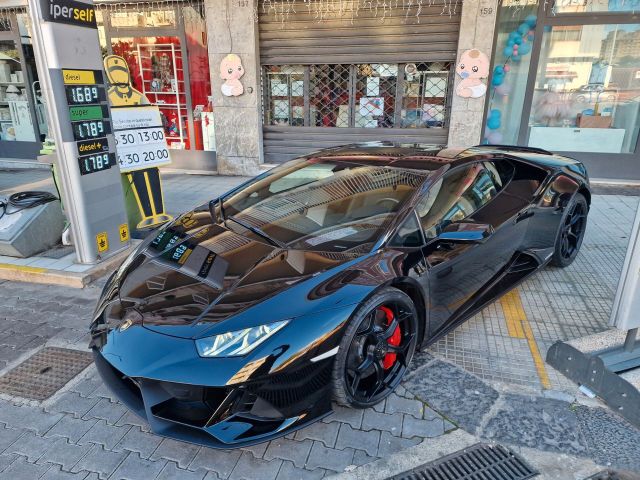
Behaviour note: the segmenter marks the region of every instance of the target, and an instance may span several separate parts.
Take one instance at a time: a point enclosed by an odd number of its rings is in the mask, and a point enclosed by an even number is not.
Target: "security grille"
[[[333,64],[265,66],[263,72],[264,109],[263,114],[264,124],[272,126],[356,128],[425,128],[446,127],[449,85],[451,77],[451,63],[445,62],[410,64]]]
[[[517,455],[501,445],[477,444],[468,448],[390,478],[389,480],[475,480],[479,479],[488,480],[525,480],[539,475]]]

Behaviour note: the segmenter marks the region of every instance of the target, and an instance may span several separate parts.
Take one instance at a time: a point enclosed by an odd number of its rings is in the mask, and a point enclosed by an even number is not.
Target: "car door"
[[[428,268],[428,286],[430,305],[428,336],[432,337],[442,331],[461,309],[467,306],[470,299],[502,269],[522,242],[512,237],[512,215],[494,212],[494,207],[499,206],[502,201],[499,197],[503,191],[503,181],[498,172],[481,162],[460,166],[448,172],[432,186],[426,196],[418,202],[416,209],[427,242],[423,252]],[[444,241],[438,238],[444,230],[457,223],[476,223],[490,226],[493,232],[485,241]]]

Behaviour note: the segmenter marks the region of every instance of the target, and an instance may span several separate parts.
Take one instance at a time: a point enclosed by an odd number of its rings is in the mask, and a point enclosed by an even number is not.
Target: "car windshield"
[[[222,199],[227,227],[264,241],[265,235],[271,238],[272,242],[296,249],[339,252],[368,252],[402,206],[423,182],[430,172],[400,168],[363,165],[333,159],[329,162],[319,162],[312,159],[303,159],[286,163],[271,170],[267,176],[255,179],[239,191]]]

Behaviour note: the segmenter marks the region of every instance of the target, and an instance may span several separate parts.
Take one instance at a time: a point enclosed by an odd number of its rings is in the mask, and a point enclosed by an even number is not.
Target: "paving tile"
[[[112,450],[116,445],[127,433],[132,427],[128,425],[118,426],[108,425],[105,420],[98,420],[91,429],[84,434],[82,438],[79,439],[77,443],[81,445],[93,443],[102,445],[106,450]]]
[[[298,440],[308,439],[320,441],[327,447],[331,448],[335,447],[335,444],[341,423],[337,422],[326,423],[322,422],[316,422],[296,432],[294,437]]]
[[[173,462],[167,462],[166,464],[155,480],[202,480],[205,476],[207,474],[206,470],[202,469],[194,472],[180,468]]]
[[[14,480],[32,480],[40,478],[49,468],[49,465],[40,465],[32,463],[28,463],[24,457],[20,457],[5,469],[5,470],[2,474],[3,478]]]
[[[24,432],[24,430],[18,429],[4,428],[0,428],[0,453],[1,453],[18,439]]]
[[[430,420],[417,419],[409,415],[405,416],[402,428],[402,436],[406,438],[417,437],[425,437],[432,438],[444,434],[444,422],[442,418],[437,418]]]
[[[333,405],[333,414],[325,417],[322,421],[327,423],[336,421],[348,424],[357,429],[361,428],[363,415],[363,409],[358,409],[350,408],[338,405]]]
[[[15,454],[0,454],[0,473],[4,471],[7,467],[17,459],[19,458],[19,456]]]
[[[78,472],[74,473],[63,471],[59,465],[51,465],[44,475],[39,480],[84,480],[88,477],[88,472]]]
[[[374,461],[378,460],[378,457],[369,455],[368,453],[362,450],[355,450],[354,455],[353,462],[352,460],[353,465],[357,466],[361,466]]]
[[[314,441],[305,469],[313,470],[317,468],[321,468],[337,472],[343,472],[346,467],[352,464],[354,454],[354,450],[351,448],[347,448],[340,450],[325,447],[321,442]]]
[[[377,454],[378,457],[386,457],[392,454],[421,443],[423,439],[419,437],[415,437],[410,439],[402,438],[392,435],[388,432],[382,431]]]
[[[365,451],[370,455],[375,456],[377,452],[380,438],[380,432],[377,430],[365,431],[352,429],[348,424],[342,424],[337,439],[335,448],[341,450],[348,447]]]
[[[149,433],[143,432],[137,427],[132,427],[129,431],[116,446],[113,450],[118,451],[123,449],[139,453],[141,458],[147,459],[155,450],[162,441],[162,437]]]
[[[27,431],[2,453],[7,454],[14,453],[21,456],[27,457],[29,462],[34,462],[40,458],[54,443],[55,439],[51,438],[44,438],[37,435],[30,431]]]
[[[48,463],[61,465],[64,470],[69,470],[89,451],[91,447],[90,445],[80,446],[70,443],[66,438],[57,438],[54,443],[44,454],[38,461],[37,463]]]
[[[59,436],[67,438],[74,444],[93,427],[98,421],[94,419],[88,420],[83,420],[79,418],[75,418],[70,415],[66,415],[45,434],[46,437],[53,436]]]
[[[85,456],[72,468],[72,472],[78,472],[83,470],[98,473],[100,478],[103,479],[107,478],[111,475],[127,456],[130,452],[111,452],[103,449],[103,447],[99,445],[94,445],[86,456]]]
[[[318,468],[314,470],[308,470],[296,467],[292,462],[287,461],[283,461],[282,465],[275,480],[320,480],[325,476],[326,472],[324,469]]]
[[[295,466],[300,468],[304,467],[313,443],[311,440],[289,440],[285,438],[280,438],[269,442],[269,445],[264,455],[265,460],[279,459],[288,460],[294,463]]]
[[[196,471],[202,468],[216,472],[221,478],[227,478],[235,466],[241,456],[241,452],[237,450],[216,450],[204,447],[202,447],[189,466],[189,470]]]
[[[388,414],[377,412],[372,409],[365,409],[362,424],[362,430],[369,430],[374,429],[387,431],[395,435],[401,435],[402,428],[403,414],[399,412]]]
[[[165,460],[151,461],[142,458],[135,452],[131,452],[126,458],[118,467],[111,477],[114,479],[131,480],[145,480],[154,479],[162,470],[167,463]]]
[[[283,461],[276,459],[268,461],[257,459],[249,452],[243,452],[231,474],[228,480],[275,480]]]
[[[422,418],[423,412],[423,404],[421,401],[414,399],[408,399],[392,393],[387,399],[386,403],[385,412],[389,414],[398,413],[404,413],[418,418]]]
[[[102,398],[96,405],[83,416],[84,419],[90,419],[92,418],[105,420],[108,424],[113,425],[126,413],[126,409],[123,405],[110,402],[107,398]]]
[[[196,445],[168,438],[164,438],[150,457],[151,460],[163,458],[177,463],[180,469],[186,469],[196,456],[200,447]]]
[[[56,412],[72,414],[74,417],[79,418],[83,416],[98,403],[99,399],[82,397],[79,393],[72,391],[68,391],[63,394],[52,404],[47,408],[45,410],[56,413]]]
[[[259,459],[263,457],[270,443],[271,442],[263,442],[258,444],[247,447],[242,447],[241,450],[250,452],[254,457]],[[291,433],[284,438],[290,439],[294,439]]]

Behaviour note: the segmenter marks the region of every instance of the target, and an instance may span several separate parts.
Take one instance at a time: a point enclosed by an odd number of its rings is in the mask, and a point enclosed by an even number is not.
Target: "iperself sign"
[[[97,28],[94,5],[73,0],[40,0],[42,9],[42,13],[45,21],[60,23],[64,23],[79,26],[91,28]]]

